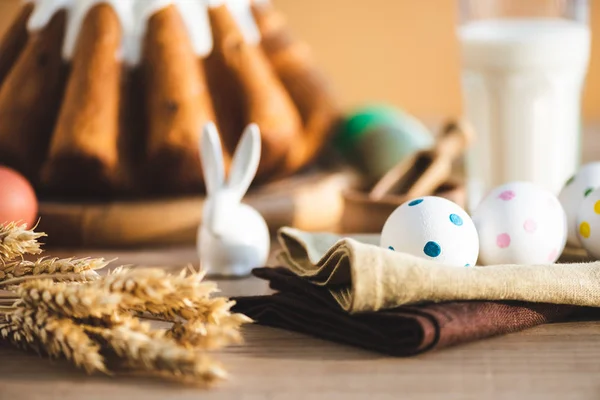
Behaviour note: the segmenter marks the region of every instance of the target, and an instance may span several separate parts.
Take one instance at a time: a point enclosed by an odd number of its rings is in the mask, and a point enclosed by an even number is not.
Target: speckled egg
[[[567,242],[570,247],[581,247],[580,241],[578,235],[578,226],[577,219],[580,206],[585,197],[591,193],[596,189],[600,187],[600,162],[596,162],[587,164],[580,168],[578,172],[566,182],[558,197],[567,215],[568,231],[568,237]]]
[[[577,234],[582,246],[588,253],[592,257],[596,259],[600,259],[600,189],[596,189],[584,198],[580,205],[577,215]]]
[[[460,206],[444,198],[433,196],[427,196],[406,202],[393,211],[387,220],[382,230],[380,246],[393,251],[401,252],[436,261],[446,265],[462,267],[474,266],[477,260],[479,248],[478,237],[474,224],[469,216]]]
[[[493,189],[482,201],[475,210],[472,216],[479,235],[480,251],[479,263],[483,265],[510,264],[544,264],[553,263],[558,259],[565,247],[567,235],[567,221],[565,212],[556,196],[549,191],[539,186],[529,182],[512,182]]]

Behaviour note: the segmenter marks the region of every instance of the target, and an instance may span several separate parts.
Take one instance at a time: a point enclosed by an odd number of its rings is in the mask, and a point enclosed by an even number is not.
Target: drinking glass
[[[473,125],[477,138],[467,157],[467,175],[468,207],[472,210],[490,189],[510,181],[530,181],[558,193],[565,182],[576,170],[580,164],[581,116],[581,97],[590,55],[590,30],[588,24],[588,0],[459,0],[459,24],[457,32],[461,50],[463,103],[464,116]]]

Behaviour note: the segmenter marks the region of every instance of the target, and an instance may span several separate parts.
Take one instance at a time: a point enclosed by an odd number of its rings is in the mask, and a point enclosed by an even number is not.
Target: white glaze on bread
[[[67,11],[68,21],[63,50],[63,56],[66,60],[70,60],[74,52],[81,26],[90,9],[97,4],[109,4],[115,11],[123,28],[123,41],[120,53],[115,55],[129,65],[136,65],[140,62],[142,45],[149,19],[153,15],[168,6],[175,5],[178,9],[189,33],[195,53],[200,57],[206,57],[212,51],[213,43],[208,15],[208,8],[226,4],[240,28],[246,40],[252,44],[258,44],[260,40],[260,33],[252,15],[251,6],[252,0],[24,0],[28,3],[34,3],[35,8],[28,22],[28,30],[33,31],[38,31],[47,25],[54,14],[63,9]]]

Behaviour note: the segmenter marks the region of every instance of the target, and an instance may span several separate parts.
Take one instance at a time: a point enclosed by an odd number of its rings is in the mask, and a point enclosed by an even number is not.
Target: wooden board
[[[200,224],[204,199],[203,195],[178,198],[137,201],[123,201],[88,203],[40,202],[40,222],[38,230],[48,234],[47,244],[52,246],[122,248],[188,244],[195,243],[198,228]],[[334,230],[341,219],[343,208],[342,192],[352,186],[355,180],[354,174],[346,169],[333,172],[313,171],[251,190],[243,201],[256,208],[264,216],[272,231],[287,225],[306,230]]]

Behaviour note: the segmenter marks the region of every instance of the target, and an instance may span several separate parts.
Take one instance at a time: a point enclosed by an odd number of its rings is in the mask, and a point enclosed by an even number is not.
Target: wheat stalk
[[[227,377],[225,370],[209,357],[200,353],[186,349],[170,338],[150,335],[145,331],[133,328],[126,324],[105,328],[84,326],[85,330],[93,337],[104,343],[103,349],[110,349],[131,368],[143,370],[147,372],[167,375],[181,379],[190,378],[196,379],[198,383],[210,383]]]
[[[171,337],[183,346],[190,348],[201,348],[209,350],[215,350],[223,348],[232,344],[239,344],[243,343],[243,339],[240,330],[241,325],[252,321],[249,318],[241,314],[232,314],[226,321],[222,321],[219,325],[211,323],[207,323],[201,320],[192,320],[185,322],[175,322],[171,328],[167,332],[167,336]]]
[[[230,310],[234,303],[223,297],[214,298],[210,297],[219,290],[213,282],[203,282],[204,274],[195,272],[187,275],[185,270],[178,275],[171,275],[162,270],[156,269],[140,269],[136,270],[118,269],[100,281],[99,285],[112,293],[117,293],[123,295],[123,304],[127,309],[141,313],[148,313],[167,321],[176,321],[180,319],[190,320],[195,319],[214,324],[218,324],[231,316]]]
[[[65,259],[51,258],[41,258],[35,261],[14,261],[0,266],[0,280],[12,279],[23,276],[30,275],[61,274],[76,274],[80,276],[82,281],[97,279],[99,276],[95,271],[106,267],[110,262],[100,258],[69,258]]]
[[[6,288],[10,290],[14,290],[20,285],[27,281],[42,280],[50,280],[54,282],[67,282],[73,285],[89,282],[91,280],[84,274],[69,273],[65,274],[51,274],[31,275],[27,275],[4,280],[0,280],[0,288]]]
[[[31,308],[40,308],[57,314],[65,317],[78,318],[99,318],[113,314],[119,309],[122,298],[118,293],[107,293],[89,284],[83,285],[71,285],[62,282],[56,283],[50,280],[32,280],[22,284],[17,291],[22,303]]]
[[[166,336],[166,330],[162,329],[153,329],[150,323],[125,312],[116,312],[109,315],[105,315],[101,317],[95,317],[77,318],[73,320],[79,324],[86,327],[101,328],[110,329],[117,326],[126,326],[128,329],[144,333],[154,338],[161,338]]]
[[[152,329],[150,324],[130,315],[116,312],[111,318],[97,319],[83,321],[82,328],[91,336],[103,344],[101,352],[109,358],[115,355],[129,367],[135,369],[182,379],[199,379],[201,383],[210,383],[218,379],[226,378],[226,372],[212,359],[198,352],[198,348],[209,349],[198,346],[183,346],[181,342],[174,340],[164,330]],[[225,343],[227,339],[222,337],[219,342]],[[214,331],[215,337],[223,333]]]
[[[110,292],[126,294],[136,304],[163,304],[167,302],[181,302],[185,299],[191,299],[206,298],[218,291],[216,284],[212,282],[204,282],[204,273],[193,273],[185,276],[185,269],[180,275],[171,275],[161,269],[134,269],[118,268],[103,279],[100,284]]]
[[[174,322],[182,320],[198,320],[217,325],[226,320],[232,315],[230,310],[234,303],[225,298],[197,298],[193,299],[187,298],[182,299],[170,298],[162,304],[148,302],[140,304],[134,304],[128,305],[128,309],[141,313],[148,313],[157,319],[170,322]]]
[[[83,368],[89,373],[97,371],[106,372],[103,358],[99,352],[99,346],[91,340],[82,328],[69,319],[60,318],[50,315],[43,309],[29,309],[21,308],[3,316],[6,322],[0,326],[0,335],[3,339],[8,340],[23,348],[28,348],[40,353],[45,353],[53,358],[64,358],[71,361],[77,366]]]
[[[37,233],[32,229],[27,229],[27,224],[22,224],[20,225],[14,222],[4,224],[0,224],[0,261],[4,263],[17,258],[21,258],[25,255],[36,255],[42,252],[38,239],[47,235],[43,233]]]

